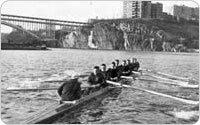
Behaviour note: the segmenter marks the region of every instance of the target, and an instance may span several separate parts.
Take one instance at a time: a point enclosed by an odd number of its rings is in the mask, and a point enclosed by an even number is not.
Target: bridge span
[[[5,14],[1,14],[1,24],[20,30],[38,39],[42,39],[40,40],[47,39],[56,39],[55,36],[55,31],[58,30],[65,32],[68,31],[68,32],[76,30],[82,28],[92,28],[93,26],[89,23],[72,21],[58,20],[45,18],[41,18],[25,16],[13,15]]]

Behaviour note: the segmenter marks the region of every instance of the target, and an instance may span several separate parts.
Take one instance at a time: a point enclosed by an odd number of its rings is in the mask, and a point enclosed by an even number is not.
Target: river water
[[[1,51],[1,108],[2,120],[6,123],[18,123],[34,113],[43,107],[52,103],[59,99],[55,90],[47,91],[33,91],[27,92],[23,91],[19,92],[13,91],[5,91],[6,88],[20,86],[31,86],[38,83],[30,81],[44,80],[61,79],[72,72],[75,72],[86,75],[91,71],[93,66],[103,64],[101,63],[110,64],[114,59],[119,59],[121,60],[136,57],[140,63],[141,67],[145,69],[150,69],[184,77],[189,77],[198,81],[199,79],[199,57],[198,53],[170,53],[158,52],[118,51],[96,50],[61,49],[53,49],[49,51],[33,51],[15,50]],[[198,116],[192,117],[186,116],[186,119],[175,114],[181,113],[186,115],[188,112],[193,113],[198,113],[198,109],[194,105],[190,105],[167,98],[135,90],[124,88],[111,95],[104,95],[98,100],[92,102],[71,113],[66,115],[54,123],[96,123],[100,124],[104,123],[108,124],[133,123],[157,124],[166,123],[194,123],[198,120]],[[185,95],[190,99],[195,99],[198,101],[198,90],[186,90],[190,92]],[[163,92],[170,94],[171,88],[165,85],[162,91],[157,86],[156,90],[152,85],[147,87],[152,90]],[[178,92],[184,91],[176,87],[172,88]],[[146,83],[138,82],[140,83],[135,83],[135,86],[144,84],[145,88]],[[47,87],[55,83],[46,83]],[[195,97],[189,94],[195,91]]]

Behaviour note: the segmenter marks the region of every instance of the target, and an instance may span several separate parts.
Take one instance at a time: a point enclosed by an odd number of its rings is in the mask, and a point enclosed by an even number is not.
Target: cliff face
[[[124,49],[124,45],[123,32],[122,30],[119,30],[115,27],[113,27],[108,24],[98,23],[99,24],[95,24],[93,30],[94,34],[93,32],[93,42],[97,47],[99,49],[115,49],[120,50]]]
[[[74,31],[66,34],[63,36],[62,37],[60,40],[62,43],[62,47],[67,48],[80,48],[84,49],[82,48],[86,49],[89,48],[88,43],[88,38],[89,34],[88,32],[90,31],[84,31],[83,29],[79,29],[79,30]]]
[[[199,37],[199,27],[198,23],[186,22],[172,22],[161,20],[152,20],[138,19],[136,20],[127,20],[123,21],[113,20],[108,22],[104,21],[96,23],[94,26],[94,33],[93,38],[94,42],[100,47],[97,48],[110,49],[116,49],[137,50],[145,50],[168,51],[174,51],[182,49],[193,48],[198,49],[199,43],[198,41]]]
[[[129,20],[120,21],[119,20],[105,21],[95,21],[93,29],[84,29],[88,31],[85,35],[81,31],[77,31],[72,37],[68,37],[68,41],[64,41],[64,47],[83,48],[107,49],[124,50],[143,50],[147,51],[151,50],[156,51],[186,51],[187,48],[193,48],[198,49],[199,43],[198,41],[199,37],[199,27],[197,23],[187,22],[173,22],[162,20],[150,19],[152,20],[142,19]],[[66,42],[69,46],[65,46]]]

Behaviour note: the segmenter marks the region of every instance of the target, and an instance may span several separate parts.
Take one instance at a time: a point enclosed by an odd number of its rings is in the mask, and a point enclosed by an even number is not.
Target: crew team
[[[127,76],[131,75],[133,71],[138,71],[140,65],[136,58],[132,58],[131,60],[123,60],[120,66],[119,61],[118,59],[111,63],[111,67],[107,69],[107,68],[106,64],[102,64],[99,68],[99,66],[95,66],[93,69],[93,71],[89,76],[87,81],[88,87],[84,90],[88,90],[86,92],[90,93],[92,89],[94,91],[95,91],[101,88],[103,88],[107,86],[106,80],[115,81],[119,81],[121,76]],[[80,99],[83,92],[81,88],[81,82],[78,81],[78,76],[74,76],[74,77],[70,79],[70,80],[63,83],[58,89],[58,93],[61,98],[61,103],[64,101],[71,101],[75,100]]]
[[[107,69],[107,68],[106,64],[102,64],[101,67],[101,69],[99,66],[95,66],[93,69],[93,74],[92,72],[88,78],[88,82],[91,86],[95,87],[104,86],[102,87],[106,86],[106,80],[117,81],[119,81],[121,76],[128,76],[132,74],[132,71],[138,71],[139,67],[140,67],[139,63],[136,58],[132,58],[131,60],[123,60],[120,66],[119,61],[118,59],[111,63],[111,67]]]

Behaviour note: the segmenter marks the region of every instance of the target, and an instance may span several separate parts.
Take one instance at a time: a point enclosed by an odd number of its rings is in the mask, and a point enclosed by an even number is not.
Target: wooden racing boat
[[[77,100],[75,104],[59,104],[59,102],[56,102],[47,107],[40,111],[29,117],[20,123],[23,124],[46,124],[51,123],[55,121],[60,117],[66,113],[71,111],[77,108],[87,102],[95,98],[112,90],[117,87],[108,86],[106,87],[101,89],[95,92],[90,93],[90,94],[85,96],[78,100]]]

